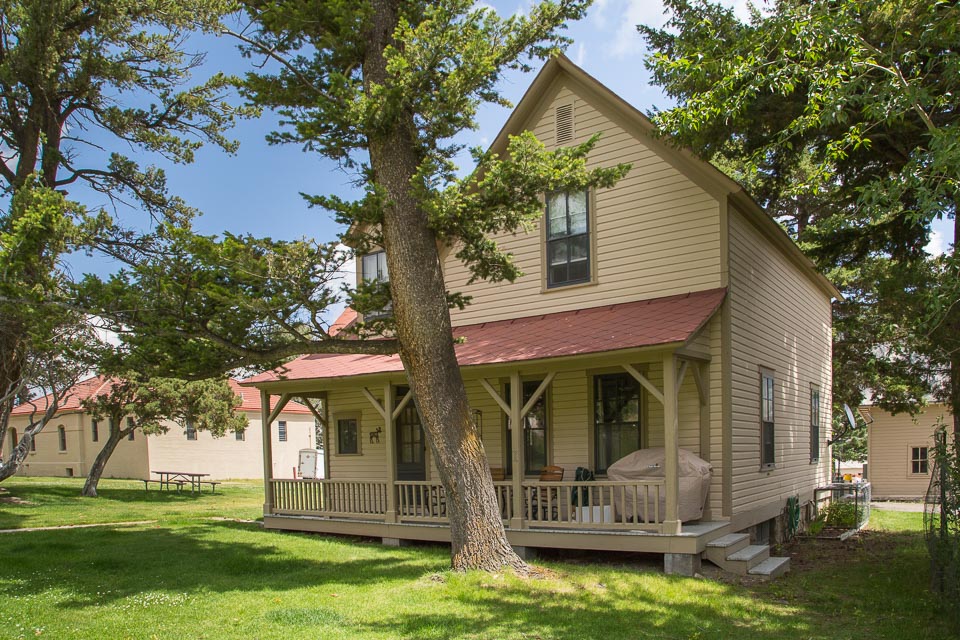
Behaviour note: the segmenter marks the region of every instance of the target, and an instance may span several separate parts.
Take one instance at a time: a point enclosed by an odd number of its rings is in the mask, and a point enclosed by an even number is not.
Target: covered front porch
[[[720,459],[720,410],[710,398],[719,396],[719,374],[716,369],[718,322],[710,322],[723,294],[705,302],[684,297],[686,325],[651,303],[640,309],[672,327],[670,333],[632,314],[625,341],[621,335],[580,345],[575,340],[538,346],[537,335],[556,335],[550,316],[481,330],[460,329],[466,340],[457,346],[461,370],[490,466],[499,509],[511,543],[520,548],[550,547],[696,555],[730,528],[721,508],[722,476],[716,469],[702,519],[682,524],[679,513],[680,491],[679,454],[682,447],[717,466]],[[264,450],[266,527],[371,536],[398,543],[404,540],[449,541],[447,496],[425,440],[399,359],[380,356],[313,356],[291,363],[286,379],[254,379],[262,394],[264,442],[269,443],[274,422],[288,400],[320,400],[313,412],[324,431],[326,470],[325,479],[274,479],[269,444]],[[662,465],[648,478],[615,481],[605,475],[607,465],[637,449],[662,449]],[[586,481],[574,477],[578,467],[598,471],[596,480]],[[567,323],[598,322],[583,311]],[[560,470],[548,479],[540,473],[546,469]],[[653,338],[636,334],[643,331],[656,333]]]

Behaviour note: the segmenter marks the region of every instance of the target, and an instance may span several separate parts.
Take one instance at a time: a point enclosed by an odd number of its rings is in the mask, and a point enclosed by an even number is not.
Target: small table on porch
[[[179,491],[185,483],[190,485],[192,493],[200,491],[202,478],[209,476],[211,474],[203,473],[180,472],[168,471],[157,471],[155,470],[151,473],[159,475],[159,484],[161,489],[165,487],[169,490],[171,484],[176,485]]]

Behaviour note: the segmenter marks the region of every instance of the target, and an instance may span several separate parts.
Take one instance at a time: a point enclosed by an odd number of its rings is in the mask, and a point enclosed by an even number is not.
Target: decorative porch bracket
[[[621,366],[633,377],[653,396],[662,404],[664,403],[664,394],[648,379],[634,367],[629,364],[622,364]]]
[[[524,500],[522,483],[523,479],[524,444],[522,422],[555,378],[556,372],[548,373],[526,404],[522,404],[522,389],[520,376],[518,371],[513,371],[510,377],[511,385],[509,402],[504,400],[496,389],[485,379],[481,378],[480,382],[483,387],[511,420],[512,469],[513,517],[509,526],[515,530],[523,527]]]
[[[279,401],[270,413],[268,419],[271,424],[278,418],[280,414],[292,398],[292,394],[282,394]]]

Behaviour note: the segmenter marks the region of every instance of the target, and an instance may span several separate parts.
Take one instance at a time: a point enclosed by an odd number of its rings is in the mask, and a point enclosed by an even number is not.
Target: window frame
[[[99,442],[99,420],[91,420],[91,442]]]
[[[234,433],[235,437],[235,441],[245,441],[245,436],[246,430],[235,430]]]
[[[908,463],[907,468],[909,477],[926,476],[930,476],[930,445],[927,444],[923,445],[908,445]],[[913,471],[914,467],[919,464],[927,468],[922,471]],[[924,454],[922,456],[916,457],[913,455],[915,450]]]
[[[592,218],[595,207],[594,190],[585,188],[586,220],[586,228],[583,233],[570,234],[569,191],[555,191],[544,194],[544,211],[542,221],[542,242],[541,253],[543,292],[562,290],[572,287],[588,285],[596,283],[595,257],[596,253],[594,225]],[[570,259],[569,244],[570,238],[586,237],[587,263],[587,277],[553,283],[549,261],[551,243],[568,242],[567,267],[569,272]],[[565,193],[567,233],[562,236],[551,237],[549,225],[549,209],[550,197],[558,193]]]
[[[278,442],[287,442],[289,438],[287,420],[281,420],[277,422],[277,434]]]
[[[185,426],[185,430],[186,440],[191,441],[197,441],[197,431],[194,425],[192,420],[187,420]]]
[[[131,428],[135,426],[135,420],[131,417],[126,417],[127,428]],[[131,430],[127,437],[127,441],[135,441],[135,430]]]
[[[820,437],[821,415],[822,411],[820,387],[816,384],[811,383],[810,389],[810,464],[820,463]]]
[[[533,470],[528,467],[530,461],[527,457],[529,450],[526,439],[524,442],[524,477],[538,477],[543,468],[552,464],[551,443],[552,431],[551,427],[552,421],[550,398],[551,383],[534,406],[543,402],[544,436],[544,460],[540,468]],[[504,469],[507,476],[512,478],[512,438],[510,422],[510,416],[503,414],[504,452],[505,459]],[[522,405],[526,404],[527,399],[526,388],[528,384],[532,390],[530,397],[543,381],[543,376],[535,379],[521,379],[521,393]],[[509,400],[510,396],[510,381],[505,381],[502,386],[503,397]],[[527,419],[533,411],[532,407],[530,412],[523,418],[524,428],[524,436],[527,436]],[[538,431],[541,429],[531,429]]]
[[[19,435],[18,430],[14,427],[9,427],[8,432],[11,436],[11,450],[17,447]]]
[[[377,281],[389,283],[390,279],[389,272],[386,261],[386,253],[384,249],[369,252],[359,256],[359,279],[365,282]],[[388,303],[387,307],[383,309],[375,311],[369,311],[364,314],[364,319],[378,319],[392,316],[392,304]],[[377,256],[377,272],[374,277],[368,278],[367,270],[364,265],[366,259]],[[379,257],[382,256],[382,265]]]
[[[776,375],[773,369],[761,367],[759,371],[759,380],[760,384],[759,395],[759,436],[760,470],[776,469]],[[770,398],[768,399],[765,394],[768,388],[767,381],[769,379]],[[769,450],[766,442],[769,429]],[[765,412],[769,407],[769,415]]]
[[[336,439],[336,455],[341,456],[358,456],[362,455],[362,412],[344,412],[334,415],[333,420],[333,429]],[[355,430],[356,450],[352,452],[345,452],[343,451],[340,425],[341,421],[353,421],[355,424]]]
[[[58,425],[57,429],[58,437],[58,451],[61,453],[67,453],[67,444],[66,429],[64,425]]]
[[[589,400],[593,432],[591,436],[592,458],[592,464],[596,474],[600,476],[606,476],[607,468],[601,468],[600,459],[601,448],[599,442],[601,430],[616,425],[621,427],[630,423],[627,422],[606,423],[598,420],[598,404],[601,400],[598,391],[598,386],[603,378],[621,378],[629,381],[638,388],[637,431],[637,447],[634,451],[645,449],[647,436],[646,421],[646,403],[644,390],[637,380],[625,371],[601,371],[590,375],[591,380]],[[617,460],[610,460],[611,464]]]

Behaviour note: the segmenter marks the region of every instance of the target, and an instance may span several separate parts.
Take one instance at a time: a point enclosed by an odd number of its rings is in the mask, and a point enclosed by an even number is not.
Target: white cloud
[[[636,29],[637,25],[643,24],[657,28],[662,27],[666,21],[663,5],[659,2],[653,2],[642,0],[598,0],[591,18],[594,25],[599,31],[608,31],[606,53],[612,57],[620,59],[630,56],[641,54],[645,48],[645,41]]]
[[[578,66],[582,67],[586,56],[586,47],[582,42],[577,45],[576,50],[573,56],[573,62]]]
[[[927,253],[933,256],[938,256],[946,253],[948,246],[948,242],[945,234],[935,228],[931,233],[930,240],[928,244],[923,248]]]
[[[611,57],[619,59],[642,54],[645,50],[645,41],[635,28],[640,24],[656,28],[663,28],[669,16],[665,12],[663,3],[655,0],[596,0],[590,15],[591,24],[597,32],[607,32],[599,37],[606,43],[605,53]],[[720,3],[731,8],[740,20],[748,20],[750,0],[725,0]],[[769,7],[761,6],[761,11],[769,11]]]

